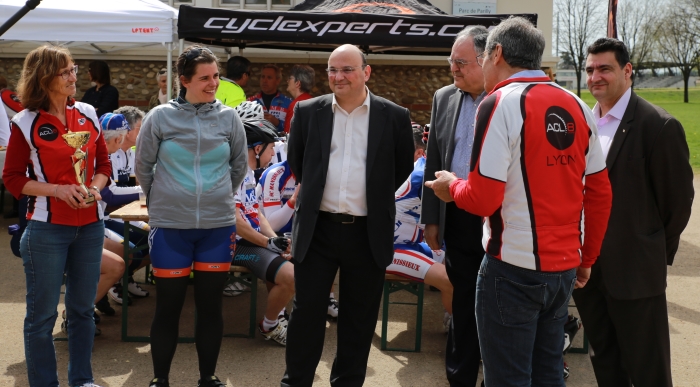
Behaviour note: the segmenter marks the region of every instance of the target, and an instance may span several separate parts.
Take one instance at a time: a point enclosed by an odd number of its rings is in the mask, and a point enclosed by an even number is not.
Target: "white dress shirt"
[[[366,87],[367,96],[362,105],[358,107],[349,113],[342,109],[333,95],[332,106],[334,115],[329,162],[324,191],[320,207],[320,211],[349,214],[357,216],[367,216],[366,189],[366,163],[368,139],[369,114],[370,106],[369,91]]]
[[[597,124],[599,138],[603,153],[606,158],[617,130],[629,103],[631,95],[631,88],[628,88],[627,90],[608,113],[604,116],[600,118],[600,107],[598,103],[594,106],[593,111]]]

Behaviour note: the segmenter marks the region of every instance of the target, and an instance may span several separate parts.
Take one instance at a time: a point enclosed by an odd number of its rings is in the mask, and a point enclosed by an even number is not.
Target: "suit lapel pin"
[[[626,129],[625,129],[622,130],[624,134],[626,131]]]

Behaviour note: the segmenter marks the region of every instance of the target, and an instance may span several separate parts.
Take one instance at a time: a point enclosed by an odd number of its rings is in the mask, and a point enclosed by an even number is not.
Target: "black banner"
[[[475,15],[453,16],[409,14],[391,14],[294,12],[288,11],[255,11],[212,9],[182,5],[179,10],[178,27],[179,38],[198,42],[228,46],[234,46],[252,42],[264,42],[255,47],[273,47],[272,42],[279,42],[313,44],[354,44],[364,46],[381,46],[447,48],[451,47],[458,32],[469,25],[495,26],[510,15]],[[521,14],[526,18],[537,24],[537,14]],[[297,47],[296,49],[314,49],[307,47]]]

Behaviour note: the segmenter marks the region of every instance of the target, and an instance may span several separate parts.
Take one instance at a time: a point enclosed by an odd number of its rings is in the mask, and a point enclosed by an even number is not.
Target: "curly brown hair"
[[[47,45],[35,49],[30,52],[25,59],[20,78],[17,85],[17,90],[22,106],[31,111],[35,111],[39,109],[48,110],[50,106],[50,101],[49,97],[51,85],[59,71],[70,63],[74,63],[71,54],[66,48]]]

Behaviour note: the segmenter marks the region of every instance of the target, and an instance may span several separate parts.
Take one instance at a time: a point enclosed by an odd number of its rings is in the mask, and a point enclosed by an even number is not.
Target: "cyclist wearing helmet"
[[[149,236],[150,251],[157,291],[156,310],[150,334],[154,376],[148,387],[169,387],[168,376],[177,345],[179,322],[192,266],[194,269],[194,289],[197,320],[195,336],[200,376],[198,387],[226,386],[214,375],[223,333],[222,291],[228,278],[236,231],[236,223],[234,194],[244,177],[246,170],[245,132],[238,116],[232,108],[223,105],[215,97],[219,82],[218,58],[208,49],[197,45],[188,47],[176,60],[181,90],[179,97],[152,109],[144,119],[137,141],[135,173],[147,198],[151,230]]]
[[[244,101],[237,106],[236,110],[242,120],[265,120],[265,114],[262,105],[256,102]],[[269,164],[267,165],[261,165],[261,168],[265,168],[269,165],[279,163],[286,160],[286,143],[283,141],[275,141],[274,146],[274,155]],[[260,176],[258,172],[256,175],[256,180]]]
[[[249,119],[243,121],[248,145],[248,167],[246,175],[236,194],[237,245],[232,264],[250,269],[256,277],[267,282],[268,290],[267,307],[264,318],[259,325],[259,330],[266,340],[273,340],[282,345],[286,345],[287,321],[280,314],[294,295],[294,270],[292,264],[287,264],[290,258],[288,254],[290,239],[277,236],[260,209],[260,201],[256,191],[256,184],[253,170],[268,164],[273,155],[275,138],[275,127],[266,120]]]

